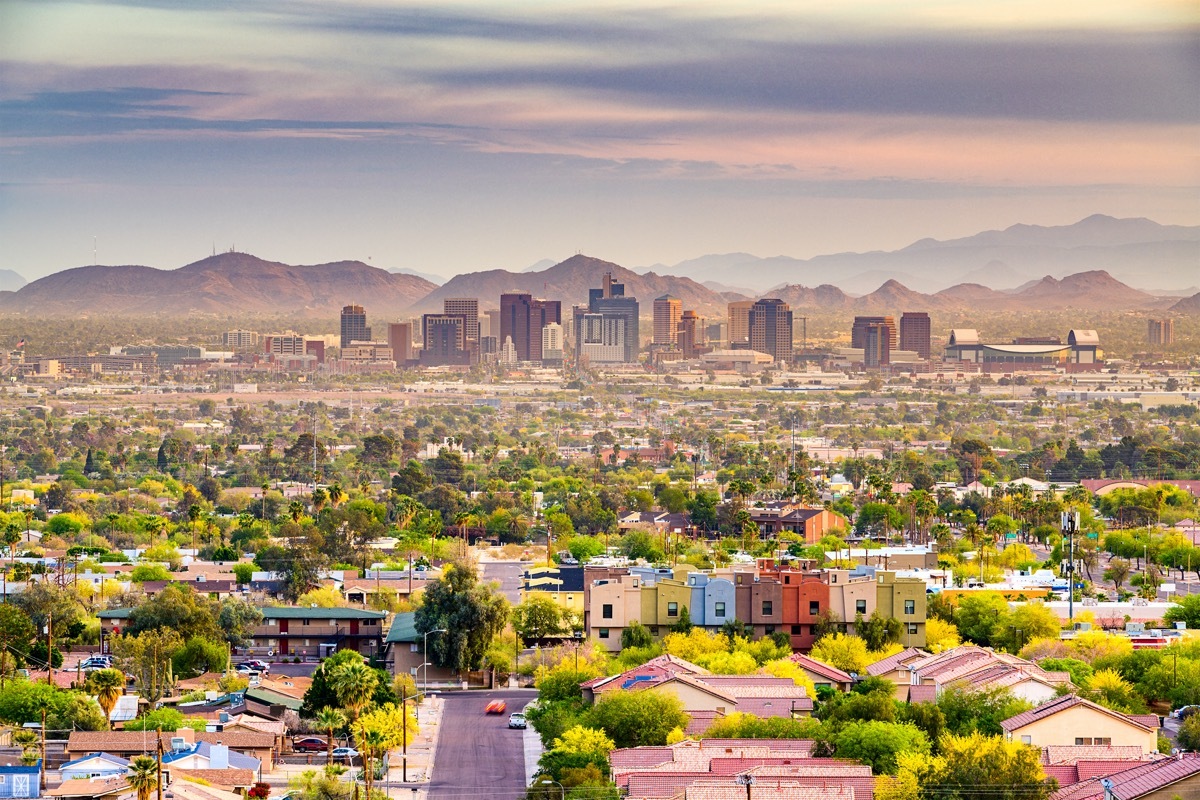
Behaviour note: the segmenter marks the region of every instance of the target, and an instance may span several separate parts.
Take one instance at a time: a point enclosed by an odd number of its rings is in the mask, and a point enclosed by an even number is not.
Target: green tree
[[[634,648],[647,648],[652,647],[654,643],[652,635],[648,629],[638,621],[632,621],[627,627],[622,630],[621,639],[622,650]]]
[[[363,710],[370,705],[379,682],[376,672],[363,661],[340,664],[329,673],[329,682],[340,703],[346,710],[351,721],[357,720]]]
[[[0,653],[9,654],[11,658],[6,656],[0,657],[0,686],[3,686],[4,674],[9,665],[18,665],[24,662],[34,636],[34,628],[29,616],[12,604],[0,604]]]
[[[336,731],[344,727],[349,722],[341,710],[329,707],[320,710],[314,717],[315,724],[321,729],[327,732],[327,763],[332,765],[333,761],[334,736]]]
[[[158,785],[158,765],[156,760],[150,756],[140,755],[132,759],[126,778],[131,788],[136,792],[137,800],[149,800],[151,793]]]
[[[688,721],[680,700],[671,695],[652,692],[619,692],[605,693],[584,715],[583,727],[603,729],[619,748],[649,745],[665,746],[668,733],[675,728],[685,728]]]
[[[195,637],[188,640],[171,658],[172,669],[175,676],[181,678],[192,678],[207,672],[222,672],[227,664],[228,654],[225,643],[211,640],[203,637]]]
[[[945,716],[947,732],[956,735],[964,735],[979,732],[987,736],[1002,736],[1001,722],[1032,707],[1029,703],[1013,697],[1007,690],[1001,689],[975,691],[961,687],[953,686],[944,690],[937,699],[937,706]]]
[[[964,595],[960,597],[954,621],[960,633],[966,640],[979,645],[986,646],[990,644],[993,631],[998,619],[1007,617],[1009,612],[1008,603],[997,592],[983,591]]]
[[[863,673],[868,665],[867,645],[863,640],[857,637],[839,633],[835,633],[823,637],[816,642],[810,652],[812,658],[847,672]]]
[[[835,753],[838,758],[844,758],[870,765],[875,774],[891,774],[897,770],[896,755],[901,752],[911,752],[925,754],[930,753],[930,741],[921,729],[911,724],[876,721],[846,723],[834,736]]]
[[[439,628],[447,631],[430,639],[430,652],[425,655],[435,664],[459,672],[478,668],[491,641],[506,625],[509,614],[508,602],[491,586],[479,584],[474,566],[464,563],[447,564],[440,579],[428,585],[423,595],[423,601],[415,616],[416,630],[422,634]]]
[[[530,592],[525,601],[511,609],[511,621],[514,629],[524,640],[535,640],[558,635],[565,631],[562,610],[558,604],[542,593]]]
[[[190,728],[199,732],[205,730],[206,721],[198,718],[186,719],[181,712],[173,708],[165,708],[148,711],[136,718],[125,723],[124,730],[152,731],[159,730],[169,732],[178,730],[182,728]]]
[[[171,656],[183,646],[183,638],[173,628],[160,628],[136,633],[128,633],[111,638],[112,649],[118,668],[135,676],[135,683],[141,696],[152,702],[157,701],[171,690],[173,683],[170,671]]]
[[[1200,628],[1200,595],[1190,595],[1178,599],[1163,615],[1164,621],[1171,624],[1178,622],[1184,622],[1187,628],[1192,629]]]
[[[340,708],[341,703],[332,684],[331,676],[340,666],[352,663],[365,664],[365,658],[360,654],[351,650],[339,650],[323,662],[313,673],[311,683],[303,698],[301,712],[301,718],[312,718],[322,709],[327,707]],[[381,706],[390,703],[398,703],[399,699],[392,688],[392,677],[385,670],[375,669],[376,687],[371,700],[371,704]]]
[[[89,674],[86,684],[88,691],[95,693],[97,701],[104,714],[105,719],[109,721],[113,709],[126,686],[126,676],[116,669],[102,669]]]

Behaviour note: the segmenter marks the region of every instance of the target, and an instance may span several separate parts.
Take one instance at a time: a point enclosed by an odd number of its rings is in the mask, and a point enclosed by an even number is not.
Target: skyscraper
[[[466,340],[478,341],[480,335],[479,326],[479,302],[477,298],[445,298],[443,302],[443,314],[460,315],[464,317],[464,335]]]
[[[755,301],[736,301],[728,304],[728,344],[732,347],[737,344],[748,344],[750,338],[749,327],[749,313]]]
[[[392,350],[393,358],[398,368],[402,368],[405,364],[413,358],[413,322],[398,322],[388,324],[388,343]]]
[[[900,318],[899,345],[899,350],[916,352],[923,359],[929,359],[931,355],[931,325],[929,316],[927,312],[904,312]]]
[[[500,298],[500,330],[498,339],[501,347],[504,347],[506,341],[511,340],[517,361],[530,361],[530,315],[533,297],[527,293],[503,293]]]
[[[700,319],[694,310],[683,311],[678,327],[676,337],[677,346],[685,359],[693,359],[698,357],[700,349],[706,344],[704,320]]]
[[[771,355],[778,364],[789,364],[793,358],[793,321],[790,306],[780,299],[764,298],[753,303],[749,313],[749,341],[751,350]]]
[[[611,273],[604,273],[601,289],[589,289],[589,313],[601,315],[604,319],[604,326],[608,333],[604,335],[610,341],[619,336],[622,343],[623,356],[620,360],[626,363],[633,363],[637,361],[640,348],[639,315],[639,304],[637,298],[624,295],[624,284],[613,282]],[[615,320],[620,320],[620,325],[615,324]]]
[[[872,324],[883,324],[888,326],[889,348],[893,350],[897,349],[898,341],[897,325],[893,316],[855,316],[852,329],[851,347],[860,349],[865,347],[866,328]]]
[[[471,352],[466,345],[464,316],[460,314],[427,314],[422,316],[423,346],[420,359],[423,366],[463,365],[471,363]]]
[[[876,368],[890,363],[890,328],[884,323],[871,323],[866,326],[863,332],[864,342],[864,366],[868,368]]]
[[[354,341],[371,341],[371,330],[366,323],[366,316],[364,308],[358,305],[348,305],[343,307],[340,320],[341,348],[345,349]]]
[[[533,299],[530,304],[529,336],[530,336],[529,361],[545,361],[543,342],[543,332],[547,326],[556,324],[561,326],[562,319],[561,312],[561,300]]]
[[[675,347],[678,329],[682,314],[682,302],[677,298],[667,294],[655,299],[653,305],[653,344],[660,347]]]
[[[1148,343],[1154,345],[1170,345],[1174,343],[1174,336],[1173,319],[1152,319],[1148,321]]]

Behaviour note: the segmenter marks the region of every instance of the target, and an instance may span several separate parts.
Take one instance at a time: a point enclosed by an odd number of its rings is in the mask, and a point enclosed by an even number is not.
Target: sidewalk
[[[434,695],[421,704],[418,710],[420,733],[409,740],[407,751],[407,784],[427,784],[433,768],[444,705],[444,701],[440,696]],[[388,763],[389,767],[386,779],[388,783],[392,785],[405,783],[405,758],[400,748],[389,752]]]

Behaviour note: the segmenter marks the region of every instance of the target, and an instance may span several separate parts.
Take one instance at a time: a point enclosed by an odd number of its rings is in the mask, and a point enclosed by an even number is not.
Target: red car
[[[485,713],[490,714],[503,714],[506,709],[506,702],[501,700],[494,700],[489,702],[485,709]]]
[[[327,742],[323,739],[316,737],[309,737],[300,739],[293,740],[293,750],[297,752],[327,752],[328,748]]]

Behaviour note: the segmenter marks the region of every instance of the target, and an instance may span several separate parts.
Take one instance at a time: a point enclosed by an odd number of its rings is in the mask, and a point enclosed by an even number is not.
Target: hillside
[[[1069,226],[1014,225],[1003,230],[982,232],[969,237],[947,240],[922,239],[898,250],[822,255],[807,259],[778,256],[763,258],[744,253],[717,254],[694,258],[662,269],[700,281],[730,281],[736,275],[736,282],[762,292],[773,286],[798,284],[817,285],[837,276],[837,284],[848,293],[867,293],[889,277],[916,291],[933,292],[958,283],[979,283],[1001,291],[1046,274],[1058,278],[1082,272],[1105,271],[1120,281],[1155,290],[1168,290],[1193,285],[1200,256],[1200,226],[1161,225],[1149,219],[1121,219],[1095,214]]]
[[[125,315],[195,313],[306,313],[326,315],[338,312],[344,304],[359,303],[375,314],[398,314],[435,287],[431,282],[408,274],[395,274],[355,261],[305,266],[295,266],[267,261],[245,253],[222,253],[171,271],[142,266],[89,266],[64,270],[28,284],[12,294],[0,296],[0,310],[52,315],[94,313]]]
[[[616,264],[583,255],[577,255],[546,269],[530,272],[512,272],[500,269],[458,275],[434,290],[412,307],[412,311],[422,313],[441,310],[442,299],[456,297],[478,297],[481,310],[498,308],[500,294],[512,291],[528,292],[537,297],[561,301],[565,318],[571,306],[587,304],[588,289],[600,287],[603,273],[611,272],[615,281],[625,283],[625,293],[638,298],[643,316],[651,315],[653,299],[668,293],[680,299],[685,309],[693,309],[702,314],[725,313],[726,300],[716,292],[690,279],[648,273],[640,275]]]
[[[1170,307],[1170,311],[1177,313],[1196,314],[1200,314],[1200,292],[1189,297],[1183,298]]]

